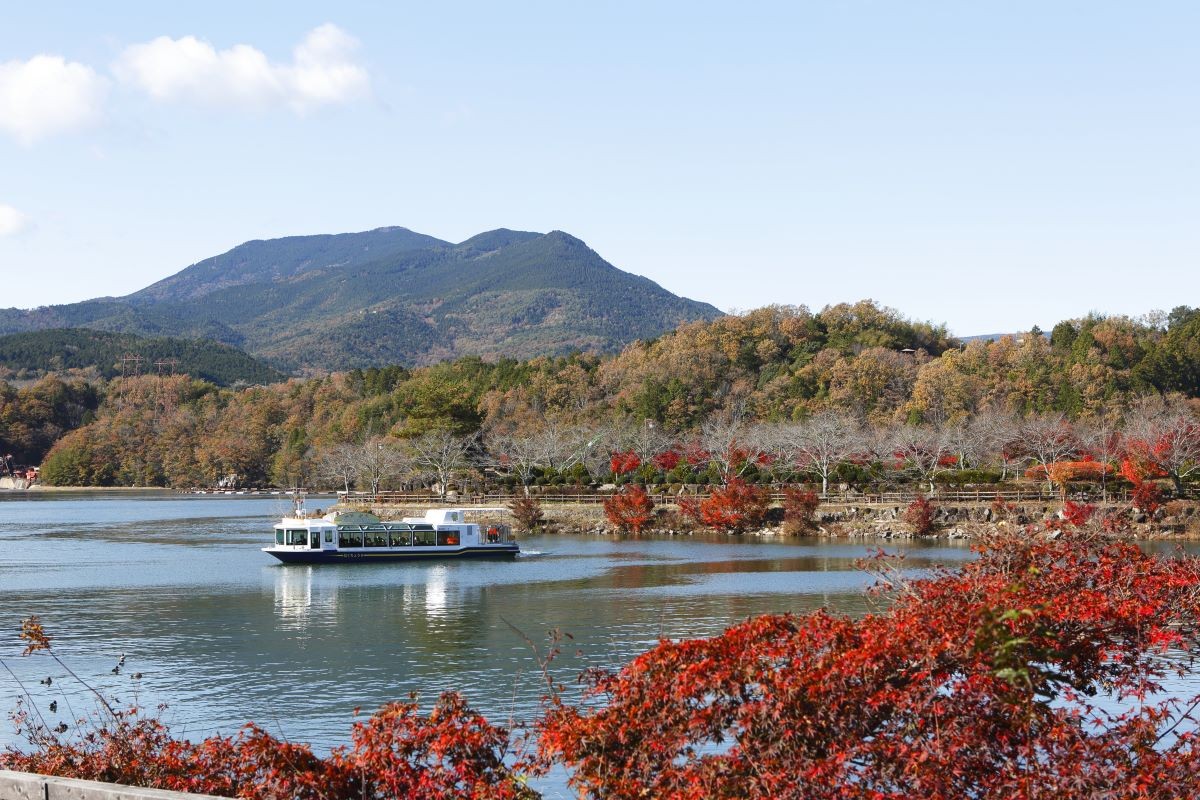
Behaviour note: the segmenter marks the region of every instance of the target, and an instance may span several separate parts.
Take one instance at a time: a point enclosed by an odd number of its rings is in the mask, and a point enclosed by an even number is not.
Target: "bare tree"
[[[611,435],[606,438],[614,449],[631,452],[637,455],[642,464],[650,462],[669,446],[670,439],[655,420],[643,420],[627,419],[611,431]]]
[[[1158,468],[1172,480],[1176,493],[1182,495],[1185,481],[1200,473],[1200,421],[1182,404],[1158,398],[1146,398],[1131,411],[1125,430],[1128,450],[1134,456]]]
[[[349,492],[358,473],[358,467],[360,459],[359,448],[354,445],[344,443],[340,443],[320,449],[316,456],[317,475],[324,480],[335,481],[342,484],[345,492]]]
[[[393,442],[383,437],[374,437],[356,448],[357,453],[356,474],[359,481],[369,487],[372,494],[377,495],[385,482],[407,470],[407,459],[396,447]]]
[[[1063,415],[1057,415],[1030,417],[1023,422],[1019,429],[1019,440],[1023,448],[1046,478],[1048,491],[1053,491],[1053,481],[1050,474],[1050,464],[1077,455],[1080,448],[1079,441],[1075,431]]]
[[[926,426],[917,427],[905,425],[894,430],[891,439],[892,454],[902,462],[902,469],[928,485],[931,494],[936,492],[936,477],[951,468],[952,463],[950,458],[953,454],[945,428]]]
[[[773,445],[771,449],[788,462],[816,475],[822,480],[822,495],[828,495],[830,478],[837,467],[863,449],[863,438],[859,422],[851,416],[834,411],[824,411],[802,422],[777,426],[772,432]]]
[[[1101,418],[1093,421],[1082,427],[1078,432],[1079,439],[1084,450],[1101,464],[1100,476],[1102,499],[1107,501],[1107,475],[1111,464],[1120,458],[1125,449],[1125,439],[1121,428],[1113,419]]]
[[[987,409],[973,416],[967,424],[967,435],[971,441],[972,459],[974,464],[997,463],[1001,466],[1001,480],[1007,480],[1011,462],[1018,457],[1021,450],[1019,443],[1019,421],[1010,414],[992,409]]]
[[[488,436],[486,440],[487,462],[499,473],[513,476],[521,483],[524,493],[529,495],[529,486],[537,469],[546,465],[546,459],[543,443],[536,433],[524,432],[512,432]]]
[[[578,464],[584,462],[589,451],[606,438],[607,429],[599,426],[572,424],[550,419],[543,427],[533,433],[535,446],[540,449],[544,466],[562,472],[569,470]]]
[[[439,496],[444,499],[450,482],[459,474],[468,468],[471,462],[471,455],[478,441],[478,434],[459,435],[444,429],[435,429],[403,441],[402,446],[408,455],[411,464],[416,472],[434,479],[439,485]]]
[[[762,451],[764,437],[762,428],[744,422],[738,414],[728,419],[710,419],[701,426],[699,441],[702,448],[708,452],[711,463],[717,466],[723,485],[733,478],[743,476],[756,461]]]

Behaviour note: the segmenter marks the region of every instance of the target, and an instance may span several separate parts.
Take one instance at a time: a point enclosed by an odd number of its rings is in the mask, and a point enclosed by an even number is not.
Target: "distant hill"
[[[50,329],[46,330],[0,336],[0,365],[19,373],[38,375],[69,370],[93,370],[101,376],[110,378],[122,374],[122,356],[129,355],[141,357],[141,362],[125,365],[131,375],[135,370],[145,373],[161,370],[190,375],[223,386],[273,383],[284,379],[283,375],[236,348],[211,341],[170,338],[150,338],[86,329]],[[154,364],[175,360],[175,364]]]
[[[710,305],[676,296],[646,278],[620,271],[572,235],[557,231],[546,234],[498,229],[455,244],[394,226],[366,232],[253,241],[193,265],[132,295],[29,310],[0,309],[0,333],[67,327],[79,327],[143,335],[211,339],[241,348],[284,369],[341,369],[396,363],[419,365],[464,355],[523,358],[580,350],[614,352],[632,340],[656,337],[687,321],[716,319],[722,312]]]

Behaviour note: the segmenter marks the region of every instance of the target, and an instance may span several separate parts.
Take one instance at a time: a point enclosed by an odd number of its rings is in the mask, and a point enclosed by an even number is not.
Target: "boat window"
[[[396,526],[394,527],[389,527],[390,541],[390,547],[399,547],[410,546],[411,542],[410,529],[404,526]]]
[[[413,542],[414,546],[431,546],[436,544],[436,535],[434,529],[429,526],[415,526],[413,529]]]
[[[324,535],[324,541],[327,543],[333,543],[333,530],[326,529]]]
[[[294,545],[307,546],[308,542],[308,537],[307,530],[303,529],[289,529],[287,532],[287,544]]]
[[[284,530],[276,530],[275,534],[276,544],[279,545],[283,545],[285,541],[284,534]]]
[[[437,545],[444,546],[446,545],[455,546],[460,543],[460,535],[458,530],[439,530],[437,533]]]
[[[387,547],[387,532],[381,528],[368,530],[365,535],[365,546],[370,547]]]
[[[363,547],[363,535],[361,531],[356,529],[343,528],[339,528],[339,539],[338,544],[339,548],[350,547]]]

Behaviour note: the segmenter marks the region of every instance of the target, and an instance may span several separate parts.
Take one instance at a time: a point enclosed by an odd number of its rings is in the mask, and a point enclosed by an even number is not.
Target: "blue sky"
[[[840,2],[768,4],[642,3],[68,3],[12,4],[0,11],[0,306],[30,307],[130,292],[248,239],[402,226],[454,241],[497,227],[570,231],[616,265],[726,310],[780,303],[820,306],[867,297],[965,335],[1048,325],[1093,311],[1134,315],[1200,301],[1200,6],[1194,3]]]

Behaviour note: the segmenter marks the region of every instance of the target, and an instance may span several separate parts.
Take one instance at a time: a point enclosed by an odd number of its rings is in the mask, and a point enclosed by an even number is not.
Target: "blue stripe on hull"
[[[518,547],[504,549],[488,548],[466,548],[453,552],[419,551],[350,552],[313,550],[305,551],[266,551],[284,563],[328,564],[376,563],[394,561],[407,561],[431,559],[513,558],[519,551]]]

